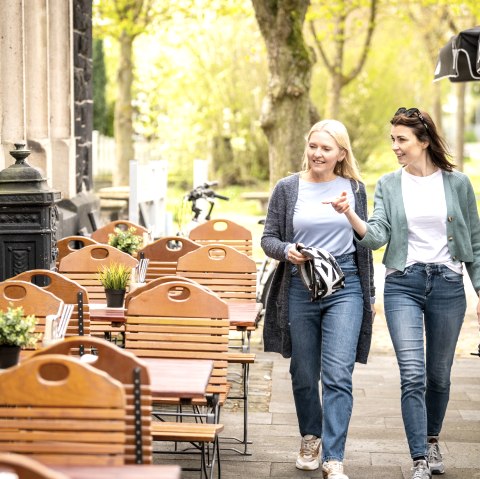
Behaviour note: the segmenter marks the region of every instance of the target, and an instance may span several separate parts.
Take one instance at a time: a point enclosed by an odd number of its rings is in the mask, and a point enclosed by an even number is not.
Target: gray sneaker
[[[339,461],[332,460],[330,461],[325,461],[322,466],[323,479],[350,479],[344,473],[343,463]]]
[[[296,468],[303,470],[315,470],[319,468],[319,456],[321,439],[313,435],[305,435],[302,439],[301,444],[301,448],[296,461]]]
[[[418,461],[414,461],[412,469],[411,468],[412,474],[411,479],[431,479],[431,474],[429,466],[426,460],[416,460]]]
[[[445,473],[445,467],[443,461],[442,456],[439,445],[438,440],[433,438],[429,438],[428,443],[427,455],[429,467],[432,474],[436,475]]]

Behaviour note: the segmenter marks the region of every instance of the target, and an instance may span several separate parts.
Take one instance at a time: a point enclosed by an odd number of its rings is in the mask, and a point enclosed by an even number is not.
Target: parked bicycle
[[[265,256],[263,260],[260,264],[257,271],[257,287],[256,292],[257,302],[262,303],[263,307],[261,314],[260,314],[256,323],[256,326],[261,322],[264,316],[265,312],[266,303],[273,278],[274,273],[276,268],[278,264],[278,261],[272,258]],[[265,223],[265,219],[261,219],[258,223],[263,225]]]
[[[177,223],[179,228],[177,236],[188,236],[191,230],[203,222],[210,220],[215,203],[217,198],[228,202],[229,197],[216,193],[212,188],[218,185],[218,181],[206,182],[194,188],[184,196],[177,215]],[[187,213],[187,205],[191,203],[190,209],[192,216],[188,223],[185,225]]]

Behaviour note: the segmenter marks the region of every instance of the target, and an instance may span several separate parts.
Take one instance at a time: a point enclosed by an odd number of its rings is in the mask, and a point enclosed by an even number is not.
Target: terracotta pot
[[[10,345],[0,345],[0,369],[5,369],[11,367],[19,363],[20,350],[21,350],[20,346]]]

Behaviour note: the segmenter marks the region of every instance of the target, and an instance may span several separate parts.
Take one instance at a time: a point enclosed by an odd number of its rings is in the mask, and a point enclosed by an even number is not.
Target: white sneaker
[[[331,460],[333,461],[325,461],[322,466],[323,479],[349,479],[347,475],[344,474],[343,469],[343,463],[339,461]]]
[[[296,461],[296,468],[303,470],[315,470],[319,468],[319,456],[321,439],[313,435],[305,435],[302,439],[301,444],[301,448]]]
[[[434,475],[441,474],[445,474],[445,468],[437,437],[429,437],[427,445],[428,447],[427,451],[427,455],[428,463],[430,468],[430,472]]]
[[[413,463],[411,479],[431,479],[431,474],[429,466],[426,460],[418,460]]]

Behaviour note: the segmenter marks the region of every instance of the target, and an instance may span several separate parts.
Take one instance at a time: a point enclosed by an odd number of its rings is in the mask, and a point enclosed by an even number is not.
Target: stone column
[[[73,68],[73,17],[72,0],[9,0],[2,3],[2,14],[0,18],[0,34],[2,41],[0,52],[0,89],[2,93],[0,101],[1,118],[0,133],[1,150],[0,167],[8,167],[13,161],[8,153],[16,141],[25,141],[31,151],[30,164],[39,169],[54,188],[62,191],[62,196],[68,198],[76,195],[75,176],[75,144],[73,119],[74,111]]]
[[[13,163],[13,159],[9,156],[9,151],[13,149],[13,142],[26,138],[23,70],[25,61],[24,54],[23,29],[23,0],[10,0],[2,3],[2,12],[0,16],[0,36],[1,40],[0,57],[0,139],[1,146],[0,151],[0,170]]]

